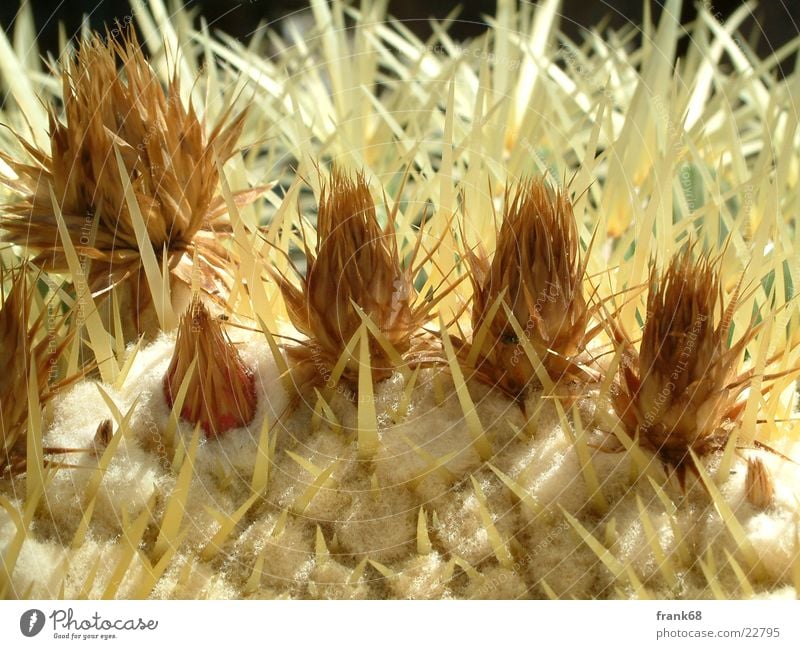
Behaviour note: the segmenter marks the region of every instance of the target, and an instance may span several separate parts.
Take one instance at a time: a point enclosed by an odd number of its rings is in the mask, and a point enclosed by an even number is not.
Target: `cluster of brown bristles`
[[[94,295],[127,287],[136,334],[143,329],[140,319],[154,298],[142,279],[145,254],[156,259],[172,281],[199,288],[204,297],[195,296],[179,323],[174,355],[163,385],[170,406],[184,388],[181,415],[213,436],[252,422],[257,406],[256,379],[205,304],[224,304],[237,261],[226,241],[232,230],[220,192],[218,163],[232,156],[246,115],[226,111],[207,136],[202,120],[179,99],[177,78],[164,90],[131,36],[87,41],[63,70],[64,122],[51,113],[49,154],[26,142],[32,163],[1,155],[18,176],[3,181],[21,197],[2,211],[0,225],[4,239],[25,249],[36,265],[54,273],[74,273],[68,262],[73,247],[89,260],[85,281]],[[587,295],[586,258],[566,189],[553,189],[542,178],[530,178],[508,189],[493,258],[481,248],[462,250],[473,288],[472,333],[456,339],[456,356],[466,375],[496,386],[522,404],[532,388],[551,383],[591,384],[603,372],[589,345],[604,330],[624,353],[612,394],[612,407],[629,435],[682,475],[691,464],[691,451],[701,456],[724,446],[742,411],[741,393],[749,387],[752,372],[739,372],[741,357],[756,328],[729,345],[729,327],[739,292],[726,301],[719,282],[718,263],[689,244],[660,271],[652,265],[643,336],[638,350],[593,295]],[[285,346],[298,391],[332,380],[357,385],[362,368],[357,342],[367,335],[371,380],[383,380],[399,368],[449,362],[430,326],[436,308],[453,283],[433,295],[418,296],[414,284],[432,251],[419,260],[420,239],[402,259],[398,247],[394,207],[381,227],[366,176],[334,169],[318,203],[316,247],[306,246],[307,271],[296,281],[273,269],[293,326],[307,338]],[[25,305],[28,294],[21,271],[4,303],[0,323],[3,365],[15,369],[0,380],[3,409],[1,470],[18,467],[29,401],[11,397],[28,375],[29,360],[35,362],[41,382],[52,351],[18,341],[33,337],[40,322],[29,323]],[[43,401],[54,387],[45,382],[38,387]],[[255,199],[257,192],[247,190],[237,195],[242,201]],[[88,217],[90,241],[79,241]],[[20,359],[6,358],[20,349],[27,350]]]

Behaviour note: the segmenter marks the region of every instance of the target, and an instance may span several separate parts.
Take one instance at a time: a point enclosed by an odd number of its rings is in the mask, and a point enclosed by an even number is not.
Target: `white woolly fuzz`
[[[22,544],[12,579],[12,591],[40,596],[103,596],[116,573],[125,577],[111,588],[115,596],[270,598],[412,598],[637,597],[645,592],[658,597],[710,597],[721,591],[733,597],[745,593],[735,566],[748,574],[747,593],[758,597],[793,595],[792,571],[797,557],[796,500],[800,485],[796,466],[774,453],[754,450],[770,472],[775,494],[769,508],[756,508],[745,498],[746,459],[735,457],[729,477],[718,478],[720,455],[704,458],[705,471],[719,487],[719,502],[691,470],[682,488],[652,456],[645,471],[595,419],[591,398],[563,392],[560,403],[535,391],[521,405],[479,383],[467,383],[476,418],[466,418],[451,375],[440,366],[420,371],[413,391],[400,372],[375,385],[373,406],[378,441],[374,456],[361,456],[359,426],[364,414],[353,390],[305,390],[299,399],[287,394],[275,362],[259,334],[235,337],[242,358],[256,377],[258,406],[250,424],[210,438],[200,429],[194,449],[195,425],[180,419],[172,428],[162,382],[173,352],[174,336],[164,335],[139,351],[120,389],[89,381],[78,384],[56,402],[44,444],[78,449],[47,483],[34,527]],[[120,416],[129,422],[102,476],[97,471],[109,440],[96,442],[97,424],[109,418],[116,433]],[[11,516],[3,509],[0,513],[0,538],[6,548],[17,531]],[[120,535],[131,534],[138,520],[138,554],[127,555]],[[737,541],[738,533],[757,554],[757,567]],[[166,555],[168,561],[157,575],[152,568]],[[77,533],[84,539],[78,550],[70,549]],[[798,448],[781,448],[782,453],[795,458]],[[703,570],[714,564],[713,584]],[[735,535],[725,506],[735,515]]]
[[[450,596],[450,589],[449,585],[454,571],[454,562],[445,560],[439,553],[431,552],[429,553],[413,557],[403,564],[396,574],[388,583],[393,596],[404,599],[442,599]]]
[[[716,509],[709,511],[707,527],[703,539],[703,548],[724,546],[739,563],[744,571],[751,570],[776,586],[792,579],[792,571],[797,569],[800,546],[800,519],[797,512],[798,495],[800,491],[800,474],[796,465],[769,451],[747,451],[746,458],[758,457],[763,463],[771,476],[774,492],[772,503],[764,509],[754,506],[746,497],[745,488],[748,466],[745,458],[738,458],[733,464],[730,477],[721,487],[724,499],[733,512],[742,530],[747,543],[757,557],[757,566],[749,566],[747,551],[739,546],[730,527]],[[786,448],[780,448],[780,452],[789,457],[797,457],[800,445],[795,444]]]
[[[43,500],[48,512],[48,533],[61,543],[69,544],[87,509],[92,506],[92,530],[94,534],[114,538],[122,531],[123,514],[135,518],[147,504],[162,478],[158,459],[143,449],[135,435],[128,432],[123,436],[105,471],[101,471],[98,467],[106,447],[95,439],[98,427],[104,420],[109,420],[112,434],[119,429],[111,410],[101,394],[102,389],[124,416],[131,404],[126,396],[90,380],[77,385],[55,404],[53,424],[44,439],[44,446],[74,449],[79,452],[62,455],[61,461],[76,468],[57,471],[47,484]],[[99,478],[99,487],[91,488]]]

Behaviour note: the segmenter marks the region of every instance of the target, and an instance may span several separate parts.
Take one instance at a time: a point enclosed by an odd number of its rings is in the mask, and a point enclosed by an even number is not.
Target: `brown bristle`
[[[195,296],[188,310],[183,316],[179,325],[173,356],[164,379],[164,391],[167,402],[171,408],[193,360],[196,362],[180,414],[183,419],[193,424],[200,424],[208,436],[217,436],[229,430],[245,426],[253,420],[257,407],[257,398],[254,373],[243,362],[235,346],[226,336],[219,321],[212,316],[199,298]]]
[[[196,258],[200,288],[213,296],[225,291],[229,283],[229,254],[219,238],[231,229],[220,193],[216,157],[224,161],[232,156],[243,125],[244,113],[232,118],[228,109],[208,136],[192,106],[185,108],[180,98],[178,78],[174,78],[165,89],[147,63],[131,29],[126,34],[104,38],[97,36],[82,42],[75,56],[62,65],[63,123],[51,109],[49,152],[24,143],[32,162],[25,162],[2,156],[19,178],[2,180],[20,197],[0,215],[0,225],[7,240],[25,247],[38,266],[54,272],[68,272],[67,257],[59,235],[49,188],[53,189],[78,255],[91,260],[85,280],[93,291],[127,280],[133,295],[133,318],[137,323],[142,310],[150,308],[151,297],[144,277],[138,244],[114,149],[115,143],[122,156],[155,255],[160,259],[166,247],[173,281],[191,286],[192,260]],[[93,220],[98,220],[96,234],[92,237]]]
[[[323,366],[322,375],[334,366],[363,321],[354,304],[361,308],[400,356],[409,352],[413,345],[412,336],[430,317],[430,304],[416,307],[412,273],[401,266],[392,217],[382,229],[377,220],[375,205],[363,172],[352,177],[334,167],[329,185],[323,185],[317,218],[317,243],[314,251],[306,250],[308,270],[299,288],[282,276],[277,276],[290,318],[295,327],[310,339],[306,345],[289,348],[289,354],[301,365]],[[373,377],[377,380],[391,375],[393,364],[383,347],[370,335],[370,352]],[[342,376],[354,381],[359,374],[356,358],[350,358]]]
[[[761,510],[768,509],[772,504],[774,497],[774,489],[772,477],[769,471],[761,458],[755,457],[748,458],[745,488],[746,498],[750,504],[757,509]]]
[[[513,194],[506,190],[504,215],[491,265],[484,255],[469,254],[474,293],[472,320],[474,333],[484,326],[489,313],[502,293],[504,303],[512,313],[550,376],[556,380],[568,373],[572,359],[579,350],[585,334],[589,316],[583,289],[583,267],[580,260],[579,241],[571,203],[564,190],[554,190],[541,177],[523,181]],[[504,308],[499,308],[490,324],[480,350],[480,369],[511,394],[519,394],[536,381],[536,373],[520,342]]]

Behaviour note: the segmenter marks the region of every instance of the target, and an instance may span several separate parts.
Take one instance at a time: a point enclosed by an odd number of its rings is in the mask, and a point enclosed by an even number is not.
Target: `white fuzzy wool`
[[[730,596],[745,596],[733,562],[747,573],[754,596],[794,597],[798,528],[796,506],[800,483],[797,467],[768,451],[756,451],[772,474],[776,495],[768,510],[756,510],[744,497],[746,458],[737,457],[726,480],[716,477],[719,458],[708,458],[707,467],[758,559],[754,567],[698,478],[689,474],[685,491],[653,460],[649,475],[661,476],[655,486],[594,422],[590,395],[576,400],[566,393],[560,413],[553,400],[534,391],[522,406],[480,384],[469,381],[469,390],[489,451],[476,438],[445,368],[421,370],[415,388],[406,395],[407,377],[397,374],[374,386],[379,446],[369,460],[358,455],[358,406],[341,390],[325,395],[327,410],[312,389],[293,401],[263,339],[253,333],[237,340],[240,353],[257,378],[258,408],[251,424],[208,440],[201,431],[174,537],[166,547],[159,546],[160,530],[180,483],[195,429],[191,422],[179,421],[172,440],[168,434],[170,410],[164,397],[163,382],[175,339],[165,334],[140,351],[120,389],[85,380],[57,400],[44,444],[85,450],[68,456],[73,468],[60,468],[48,482],[33,524],[21,547],[11,579],[13,593],[45,597],[113,594],[118,597],[243,598],[421,598],[638,597],[642,590],[660,597],[710,597],[714,594],[702,567],[714,561],[716,586]],[[129,415],[129,423],[90,503],[91,485],[106,447],[93,443],[99,423]],[[576,440],[575,413],[579,413],[591,467],[603,497],[591,491]],[[10,548],[17,529],[6,509],[0,510],[0,548]],[[126,556],[122,539],[137,520],[143,521],[138,554]],[[598,546],[628,571],[617,575],[597,554]],[[258,464],[264,430],[272,455]],[[153,568],[165,553],[170,561],[158,575]],[[21,508],[23,491],[15,484],[15,507]],[[266,482],[265,490],[254,497],[252,484]],[[80,526],[90,504],[93,508],[86,528]],[[797,458],[798,447],[779,450]],[[110,586],[116,572],[124,576],[117,586]],[[176,449],[185,460],[173,464]],[[83,541],[72,549],[77,533]]]

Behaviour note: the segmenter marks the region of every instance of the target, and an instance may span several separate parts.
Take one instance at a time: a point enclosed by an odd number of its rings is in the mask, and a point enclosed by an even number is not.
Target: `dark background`
[[[63,21],[69,35],[79,28],[83,13],[89,15],[93,28],[101,28],[131,14],[126,0],[95,0],[83,4],[61,0],[32,0],[34,15],[43,50],[55,51],[57,47],[58,22]],[[294,0],[187,0],[186,5],[199,9],[211,25],[239,38],[246,39],[260,21],[273,22],[306,6],[306,2]],[[758,35],[758,50],[762,58],[800,33],[800,0],[763,0],[752,19],[745,23],[742,31],[748,37],[754,33]],[[561,28],[574,38],[579,37],[580,27],[593,26],[607,15],[612,26],[618,27],[628,23],[641,24],[643,0],[610,0],[595,2],[584,0],[563,0]],[[431,32],[426,19],[431,16],[443,18],[456,3],[452,1],[442,2],[427,0],[391,0],[389,11],[423,37]],[[496,0],[463,0],[462,10],[450,33],[460,38],[476,35],[484,30],[481,16],[494,13]],[[709,10],[720,19],[726,19],[741,4],[740,0],[705,0]],[[0,23],[6,30],[11,26],[18,8],[18,0],[0,0]],[[694,19],[696,12],[694,2],[685,0],[681,20],[688,22]],[[659,17],[662,1],[652,0],[653,16]]]

